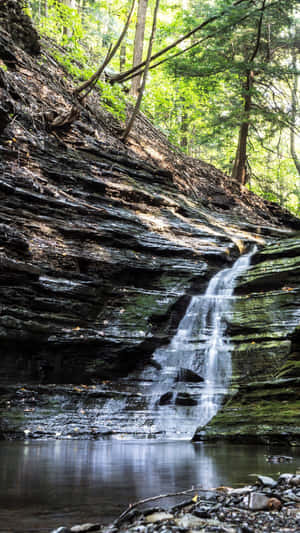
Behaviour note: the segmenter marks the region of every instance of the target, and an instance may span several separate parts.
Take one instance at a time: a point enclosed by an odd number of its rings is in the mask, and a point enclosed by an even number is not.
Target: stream
[[[221,485],[234,486],[253,482],[254,478],[248,475],[258,473],[277,477],[278,472],[295,472],[300,466],[300,449],[295,448],[287,452],[295,457],[292,463],[273,464],[266,462],[266,456],[271,452],[267,447],[259,446],[233,445],[221,443],[212,445],[179,441],[57,441],[0,442],[0,531],[17,533],[48,532],[59,526],[90,522],[107,524],[114,519],[127,507],[128,503],[150,496],[183,490],[198,485],[209,488]],[[272,448],[271,453],[284,454],[283,448]]]

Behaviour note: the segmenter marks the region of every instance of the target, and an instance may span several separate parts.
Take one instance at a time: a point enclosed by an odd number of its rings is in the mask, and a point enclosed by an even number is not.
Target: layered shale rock
[[[0,6],[0,22],[1,32],[0,47],[2,59],[8,62],[8,66],[11,67],[14,65],[14,61],[12,61],[13,53],[9,52],[9,41],[13,41],[16,45],[20,47],[30,54],[35,55],[40,54],[40,42],[38,34],[36,30],[33,26],[30,17],[22,10],[23,3],[16,0],[2,0]],[[10,54],[12,58],[8,58]]]
[[[217,415],[207,429],[206,438],[222,437],[235,441],[243,440],[267,443],[285,443],[293,445],[300,445],[300,255],[300,235],[268,245],[253,257],[254,265],[241,276],[237,289],[238,296],[233,311],[228,318],[229,327],[234,345],[232,356],[233,364],[233,386],[238,386],[238,392]]]

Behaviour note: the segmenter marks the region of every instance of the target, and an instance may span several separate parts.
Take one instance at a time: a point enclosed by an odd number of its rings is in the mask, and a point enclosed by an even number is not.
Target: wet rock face
[[[241,276],[237,289],[238,297],[233,311],[227,319],[234,347],[232,354],[233,370],[233,385],[238,386],[240,390],[217,416],[209,427],[207,433],[208,438],[219,435],[234,441],[241,441],[245,439],[255,442],[269,443],[274,442],[296,445],[300,443],[300,335],[299,331],[300,313],[300,234],[265,247],[253,257],[253,266]]]
[[[19,0],[2,0],[0,6],[0,28],[4,28],[15,44],[30,54],[36,55],[40,53],[40,45],[38,33],[33,26],[30,18],[23,10],[23,2]],[[1,42],[0,47],[1,49]]]

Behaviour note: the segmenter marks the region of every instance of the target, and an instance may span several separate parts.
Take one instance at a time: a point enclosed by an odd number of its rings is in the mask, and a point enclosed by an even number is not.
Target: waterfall
[[[174,337],[168,346],[157,350],[154,354],[155,361],[161,366],[161,370],[156,371],[156,383],[152,392],[152,411],[151,426],[169,438],[191,438],[197,426],[205,426],[217,412],[219,408],[231,378],[231,348],[229,340],[225,337],[226,323],[226,316],[230,309],[236,280],[241,273],[248,268],[255,249],[250,252],[238,258],[231,268],[227,268],[217,273],[210,281],[206,290],[205,294],[192,297],[191,301]]]

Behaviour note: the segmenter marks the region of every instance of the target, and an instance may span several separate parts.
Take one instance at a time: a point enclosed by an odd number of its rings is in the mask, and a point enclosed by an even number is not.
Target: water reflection
[[[52,441],[50,442],[0,443],[0,524],[6,524],[6,529],[1,531],[49,531],[54,527],[62,524],[71,525],[77,522],[92,521],[107,523],[118,515],[130,502],[153,495],[176,491],[199,485],[205,488],[221,485],[233,485],[250,481],[248,474],[253,472],[275,476],[280,470],[294,472],[299,464],[299,456],[290,464],[279,465],[266,463],[265,454],[269,452],[263,447],[232,446],[221,444],[210,446],[185,442],[161,442],[151,443],[142,441],[132,442],[107,441],[103,442],[81,441]]]

